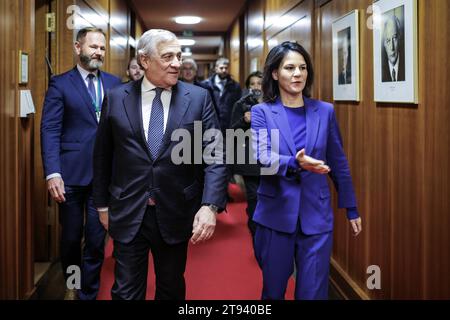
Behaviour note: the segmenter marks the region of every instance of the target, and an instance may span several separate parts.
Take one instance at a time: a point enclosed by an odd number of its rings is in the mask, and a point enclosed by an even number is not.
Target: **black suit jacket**
[[[215,84],[214,79],[215,75],[212,76],[201,83],[201,86],[208,89],[211,93],[212,91],[213,98],[216,104],[216,108],[222,132],[226,132],[224,131],[229,128],[230,124],[232,111],[235,103],[241,98],[242,92],[240,85],[229,76],[224,88],[223,94],[220,97],[220,92],[219,88]]]
[[[391,77],[388,59],[385,53],[382,57],[382,82],[393,82],[392,75]],[[405,81],[405,64],[404,60],[402,56],[398,56],[399,61],[398,74],[396,75],[397,79],[397,81]]]
[[[345,71],[346,72],[340,72],[339,75],[338,84],[342,85],[347,84],[351,84],[351,70],[347,68]]]
[[[170,244],[186,241],[191,237],[194,216],[203,203],[215,204],[220,208],[225,208],[227,181],[226,168],[225,164],[193,164],[193,146],[184,152],[191,151],[191,163],[176,164],[171,161],[171,151],[179,142],[171,140],[171,133],[178,128],[182,128],[191,134],[192,145],[194,145],[194,121],[201,121],[203,130],[220,128],[210,97],[205,89],[178,81],[173,88],[168,121],[159,154],[153,162],[145,138],[142,120],[141,91],[142,80],[121,85],[109,92],[103,108],[94,151],[94,202],[97,207],[109,207],[109,233],[115,240],[125,243],[131,242],[139,230],[146,208],[150,192],[155,196],[157,221],[163,239]],[[208,143],[197,140],[202,150],[207,147]]]

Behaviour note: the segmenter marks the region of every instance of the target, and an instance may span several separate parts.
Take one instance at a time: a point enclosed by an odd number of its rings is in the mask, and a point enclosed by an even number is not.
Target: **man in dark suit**
[[[105,55],[106,39],[102,29],[86,28],[79,31],[74,46],[79,61],[72,70],[52,78],[45,98],[41,126],[42,158],[49,191],[53,199],[59,203],[60,222],[62,227],[61,240],[61,261],[64,275],[67,279],[67,268],[73,265],[81,267],[81,289],[78,293],[79,299],[95,299],[98,291],[101,267],[103,260],[105,231],[98,219],[98,215],[92,201],[93,150],[102,100],[107,90],[121,83],[119,78],[99,70],[103,63]],[[66,299],[76,299],[77,295],[75,290],[67,290]],[[81,241],[84,234],[83,257],[81,257]]]
[[[205,162],[200,161],[179,163],[176,150],[179,145],[171,137],[187,132],[193,145],[199,144],[199,149],[190,146],[182,151],[183,155],[198,152],[190,159],[201,157],[207,147],[215,148],[212,141],[195,141],[194,130],[200,123],[203,131],[219,133],[219,125],[209,94],[205,89],[178,81],[181,59],[181,47],[175,35],[167,30],[152,29],[143,34],[138,44],[138,60],[145,71],[141,81],[127,83],[110,91],[104,105],[94,151],[94,201],[99,211],[100,219],[114,240],[115,282],[112,291],[112,299],[145,299],[148,267],[148,252],[152,251],[156,281],[155,299],[185,299],[185,283],[184,276],[189,238],[193,244],[209,239],[214,232],[217,214],[226,206],[226,169],[219,151],[215,154],[219,161]]]
[[[402,44],[403,42],[401,25],[399,19],[394,15],[385,18],[383,33],[382,60],[382,82],[388,82],[405,81],[405,65],[404,56],[400,53],[404,53]]]
[[[242,91],[239,84],[230,77],[229,70],[229,60],[226,58],[219,58],[215,64],[215,74],[201,83],[202,86],[209,89],[214,95],[213,100],[216,104],[216,108],[222,132],[225,133],[225,130],[230,127],[231,116],[234,105],[241,97]]]

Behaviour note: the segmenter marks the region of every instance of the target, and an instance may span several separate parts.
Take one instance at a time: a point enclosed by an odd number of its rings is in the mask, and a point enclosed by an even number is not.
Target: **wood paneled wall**
[[[34,36],[32,32],[34,25],[34,1],[28,0],[5,0],[0,2],[0,48],[1,52],[0,111],[0,254],[0,299],[13,299],[21,297],[32,290],[33,257],[32,252],[32,225],[31,204],[33,167],[32,158],[32,147],[33,117],[19,119],[19,90],[31,89],[31,80],[26,84],[18,84],[18,78],[19,49],[28,53],[31,62],[33,58]],[[33,64],[29,64],[29,80],[34,76]]]
[[[233,79],[238,82],[240,81],[240,48],[241,44],[240,37],[240,31],[239,18],[234,23],[232,27],[230,42],[230,56],[228,57],[230,61],[230,74]]]
[[[443,0],[418,0],[419,84],[419,105],[374,103],[373,86],[373,32],[367,27],[368,7],[372,4],[372,0],[306,0],[300,1],[278,0],[256,0],[249,2],[245,34],[248,51],[246,55],[247,72],[251,72],[252,58],[264,62],[267,51],[276,41],[295,40],[305,45],[312,55],[316,74],[314,97],[332,102],[332,21],[356,8],[360,11],[361,99],[359,103],[334,102],[335,107],[356,190],[359,210],[363,219],[363,232],[357,239],[351,236],[344,210],[335,209],[336,213],[331,276],[332,281],[347,298],[380,299],[427,299],[450,298],[450,243],[449,239],[450,221],[450,108],[450,92],[447,88],[450,81],[450,65],[445,62],[450,48],[450,39],[446,33],[450,10],[450,2]],[[381,270],[381,290],[369,290],[366,285],[368,276],[367,267],[377,265]]]
[[[71,18],[75,17],[75,27],[90,25],[100,27],[106,32],[108,43],[106,62],[103,69],[124,78],[129,57],[129,40],[131,27],[137,20],[130,18],[130,11],[126,0],[53,0],[49,2],[41,0],[1,0],[0,5],[1,76],[0,89],[0,165],[0,196],[0,299],[19,299],[26,298],[32,294],[34,289],[34,260],[41,261],[54,258],[58,255],[57,232],[53,235],[52,242],[48,244],[48,234],[44,231],[48,223],[53,224],[54,231],[58,229],[55,203],[48,206],[46,188],[42,170],[39,133],[43,99],[47,88],[48,78],[44,55],[48,52],[54,74],[58,74],[73,68],[75,61],[73,51],[73,43],[76,30],[70,27]],[[19,92],[22,88],[31,90],[37,113],[24,119],[19,118]],[[19,49],[29,53],[29,83],[18,85]],[[45,13],[49,10],[56,13],[57,31],[49,35],[43,30]],[[78,5],[79,12],[66,12],[70,5]],[[133,29],[142,30],[141,25]]]
[[[246,30],[243,30],[245,42],[245,53],[243,61],[245,62],[245,67],[244,69],[246,73],[245,78],[252,72],[259,70],[262,71],[265,56],[264,43],[265,36],[264,27],[264,19],[265,5],[264,0],[259,0],[255,1],[250,1],[244,25]]]

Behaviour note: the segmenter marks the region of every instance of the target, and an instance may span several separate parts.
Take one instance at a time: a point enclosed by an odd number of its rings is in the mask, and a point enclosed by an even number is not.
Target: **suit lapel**
[[[73,85],[78,92],[80,96],[81,96],[87,107],[89,112],[97,124],[97,119],[90,95],[84,82],[84,81],[81,76],[76,67],[71,71],[70,78],[73,84]]]
[[[135,135],[151,160],[151,155],[145,138],[144,127],[143,129],[142,111],[141,86],[142,80],[134,82],[132,82],[125,90],[127,94],[124,98],[123,102],[126,113]]]
[[[172,133],[175,129],[179,128],[181,122],[188,108],[190,100],[188,97],[189,92],[185,89],[181,82],[178,82],[172,89],[172,93],[170,105],[168,118],[165,132],[162,143],[159,149],[158,155],[155,160],[159,158],[159,156],[163,154],[165,150],[169,145],[171,141],[171,137]]]
[[[296,150],[295,145],[289,123],[287,119],[286,111],[285,111],[279,98],[272,106],[272,111],[273,117],[281,134],[287,143],[290,151],[291,151],[292,155],[296,155]]]
[[[306,118],[306,146],[305,151],[306,155],[311,155],[316,143],[318,135],[320,124],[320,119],[319,115],[317,111],[318,107],[312,100],[305,97],[304,100],[305,104]]]

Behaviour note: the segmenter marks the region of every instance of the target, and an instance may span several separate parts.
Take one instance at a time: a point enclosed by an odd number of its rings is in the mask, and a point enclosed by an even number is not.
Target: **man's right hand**
[[[245,112],[244,115],[244,120],[246,123],[250,123],[251,121],[251,112],[249,111],[247,112]]]
[[[55,201],[59,203],[65,202],[66,200],[64,196],[65,192],[64,183],[63,179],[60,177],[55,177],[48,180],[47,181],[47,187],[50,194]]]
[[[102,211],[98,210],[99,215],[99,219],[104,228],[108,231],[109,221],[109,217],[108,210],[104,211],[103,209]]]

